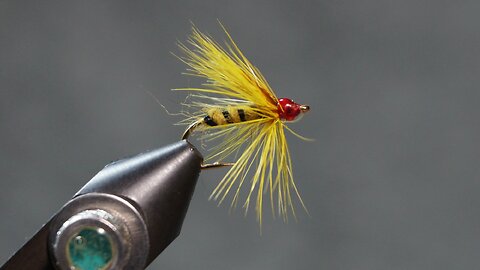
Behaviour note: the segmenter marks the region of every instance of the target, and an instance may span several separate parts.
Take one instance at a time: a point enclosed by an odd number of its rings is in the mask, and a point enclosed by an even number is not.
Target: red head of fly
[[[301,105],[296,103],[292,100],[287,98],[281,98],[279,99],[278,100],[278,112],[280,119],[288,121],[292,121],[296,119],[296,118],[300,113],[304,113],[310,110],[308,105]]]

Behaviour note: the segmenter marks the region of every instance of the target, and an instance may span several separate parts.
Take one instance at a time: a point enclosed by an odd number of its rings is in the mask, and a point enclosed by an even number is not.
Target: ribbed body
[[[211,108],[206,111],[206,115],[203,120],[203,123],[209,126],[226,125],[226,124],[237,123],[254,120],[262,118],[252,107],[246,106],[229,106],[222,108]]]

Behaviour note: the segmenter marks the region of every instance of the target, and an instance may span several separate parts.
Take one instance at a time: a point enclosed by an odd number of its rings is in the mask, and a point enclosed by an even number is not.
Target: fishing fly
[[[243,205],[246,213],[251,203],[255,203],[256,216],[261,226],[264,201],[264,195],[269,199],[273,214],[277,213],[287,222],[290,211],[295,217],[295,209],[292,197],[297,197],[302,206],[306,210],[293,179],[292,162],[285,135],[285,129],[303,140],[307,140],[288,127],[287,123],[295,120],[310,109],[308,105],[301,105],[288,98],[278,98],[261,73],[242,53],[226,29],[221,25],[227,37],[224,48],[208,35],[201,32],[194,26],[186,44],[178,43],[183,56],[176,56],[188,66],[185,74],[205,79],[207,81],[198,88],[191,87],[174,89],[190,92],[190,100],[182,104],[190,109],[190,113],[183,113],[186,117],[179,123],[188,125],[181,139],[188,139],[194,132],[201,131],[201,140],[205,142],[220,141],[217,145],[210,148],[210,153],[206,158],[202,168],[210,168],[230,166],[229,170],[213,191],[210,198],[222,203],[229,193],[233,198],[230,207],[235,207],[240,199],[242,188],[246,188],[247,194]],[[225,162],[232,156],[238,156],[235,162]]]

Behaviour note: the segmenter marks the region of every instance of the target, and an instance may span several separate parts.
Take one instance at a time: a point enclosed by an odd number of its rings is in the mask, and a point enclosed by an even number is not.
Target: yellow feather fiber
[[[187,41],[188,46],[184,44],[178,44],[184,56],[178,58],[188,66],[186,74],[207,79],[201,88],[185,88],[173,89],[193,92],[194,101],[187,103],[187,107],[197,110],[181,122],[185,124],[191,124],[202,118],[209,107],[230,106],[251,106],[262,118],[249,121],[217,126],[203,126],[202,141],[206,143],[222,140],[217,145],[210,148],[210,154],[206,160],[211,161],[221,162],[236,153],[241,152],[238,158],[211,194],[210,198],[222,203],[230,193],[233,197],[230,207],[235,207],[242,196],[241,190],[246,189],[247,193],[243,203],[246,213],[251,203],[255,204],[256,215],[261,226],[262,222],[263,207],[265,194],[275,217],[275,212],[287,222],[289,213],[295,214],[292,197],[297,196],[302,206],[306,209],[294,183],[292,172],[292,163],[285,135],[285,123],[279,118],[277,106],[278,100],[268,83],[258,69],[252,65],[239,49],[224,27],[222,26],[228,38],[224,49],[220,45],[207,35],[200,32],[194,25],[191,36]]]

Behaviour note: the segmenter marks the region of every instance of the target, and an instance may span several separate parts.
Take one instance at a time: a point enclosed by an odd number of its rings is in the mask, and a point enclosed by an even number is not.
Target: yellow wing
[[[203,88],[180,88],[174,90],[181,90],[194,91],[206,94],[215,94],[220,96],[247,102],[254,105],[261,113],[273,118],[277,118],[277,98],[263,76],[256,67],[254,67],[238,48],[233,40],[228,33],[225,28],[223,28],[230,41],[225,43],[227,50],[223,49],[220,45],[208,36],[202,33],[196,28],[192,26],[192,34],[187,42],[191,45],[193,49],[188,48],[185,44],[178,44],[185,55],[184,57],[179,57],[184,63],[190,67],[185,74],[204,78],[208,81],[203,86]]]

